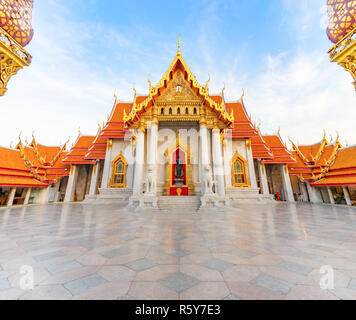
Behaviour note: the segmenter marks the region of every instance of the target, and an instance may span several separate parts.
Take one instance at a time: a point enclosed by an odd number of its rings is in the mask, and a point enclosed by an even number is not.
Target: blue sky
[[[27,49],[33,56],[33,63],[12,79],[8,86],[9,91],[0,101],[1,134],[0,145],[8,146],[12,142],[16,143],[21,130],[23,138],[30,137],[33,129],[40,143],[52,145],[64,142],[69,136],[75,140],[79,125],[83,133],[96,134],[98,121],[103,122],[112,109],[114,88],[121,100],[129,101],[133,99],[133,84],[139,93],[147,93],[147,79],[149,74],[153,83],[158,82],[176,54],[178,34],[181,36],[183,56],[198,80],[204,84],[211,75],[210,93],[219,93],[226,82],[226,100],[240,99],[242,88],[245,88],[245,103],[248,111],[256,122],[262,121],[262,133],[275,133],[280,126],[282,135],[286,141],[288,136],[303,143],[312,143],[322,139],[323,128],[334,137],[339,130],[343,142],[356,143],[356,133],[354,126],[356,99],[351,76],[336,65],[330,63],[326,52],[332,46],[325,33],[326,23],[325,0],[305,0],[173,1],[53,0],[35,0],[34,21],[35,37]]]

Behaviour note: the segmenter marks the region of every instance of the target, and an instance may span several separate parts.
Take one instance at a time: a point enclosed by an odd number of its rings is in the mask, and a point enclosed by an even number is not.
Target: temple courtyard
[[[0,209],[0,299],[204,299],[356,299],[356,209],[344,206],[281,203],[264,205],[252,204],[242,204],[239,208],[224,212],[202,213],[172,212],[130,212],[119,208],[115,203],[102,205],[75,203],[16,207]],[[320,285],[321,267],[330,266],[334,273],[334,289],[323,290]],[[32,270],[34,275],[34,289],[26,289],[31,280]]]

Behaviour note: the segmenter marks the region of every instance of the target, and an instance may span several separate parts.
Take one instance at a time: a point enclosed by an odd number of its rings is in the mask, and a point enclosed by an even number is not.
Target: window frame
[[[248,188],[251,186],[250,185],[247,172],[247,161],[237,152],[233,158],[231,163],[232,181],[232,186],[235,188]],[[236,161],[241,163],[242,171],[240,172],[235,172],[235,165]],[[244,182],[240,183],[235,181],[235,176],[243,176],[244,180]]]
[[[120,153],[116,159],[112,162],[112,168],[110,184],[110,188],[126,188],[127,169],[128,165],[126,160],[122,153]],[[124,165],[124,172],[121,174],[116,173],[116,168],[117,164],[121,161],[122,161]],[[119,175],[122,175],[123,177],[123,182],[121,183],[115,183],[115,177]]]

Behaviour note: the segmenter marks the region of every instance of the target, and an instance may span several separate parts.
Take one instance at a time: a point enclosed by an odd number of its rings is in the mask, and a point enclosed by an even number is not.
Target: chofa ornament
[[[15,40],[23,47],[30,43],[33,37],[34,32],[32,26],[32,20],[33,0],[0,0],[0,27],[4,30]]]
[[[330,40],[334,43],[338,42],[352,30],[356,27],[356,0],[327,0],[327,7],[328,11],[329,23],[327,30],[327,34]]]

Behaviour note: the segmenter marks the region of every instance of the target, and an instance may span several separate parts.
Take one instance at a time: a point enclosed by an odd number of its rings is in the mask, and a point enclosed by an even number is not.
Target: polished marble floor
[[[238,209],[223,213],[190,213],[178,212],[152,213],[148,212],[136,213],[123,211],[116,205],[57,204],[53,205],[0,209],[0,299],[205,299],[356,299],[356,208],[296,204],[241,205]],[[334,289],[324,290],[320,288],[321,270],[322,266],[332,266],[334,273]],[[34,273],[34,290],[21,289],[30,273],[24,266],[30,266]]]

